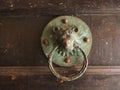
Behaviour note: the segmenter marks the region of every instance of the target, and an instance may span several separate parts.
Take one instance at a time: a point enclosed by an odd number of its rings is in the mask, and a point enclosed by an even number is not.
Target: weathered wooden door
[[[120,90],[120,0],[0,0],[0,90],[48,90],[52,89],[53,90],[86,90]],[[44,55],[41,49],[41,43],[40,41],[41,33],[48,22],[54,18],[63,15],[73,15],[79,17],[87,23],[91,30],[93,38],[93,42],[92,49],[89,56],[89,66],[85,75],[81,78],[72,82],[68,82],[62,83],[57,82],[55,77],[51,74],[48,68],[47,58]]]

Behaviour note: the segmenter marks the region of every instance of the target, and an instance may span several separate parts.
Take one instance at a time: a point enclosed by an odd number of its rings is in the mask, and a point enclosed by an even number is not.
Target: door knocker
[[[87,57],[90,51],[92,44],[92,36],[89,28],[85,22],[78,18],[73,16],[62,16],[58,17],[49,22],[45,28],[44,29],[42,34],[41,39],[42,48],[44,53],[47,57],[49,59],[48,61],[50,70],[53,74],[54,75],[58,78],[63,80],[64,81],[71,81],[77,79],[82,76],[85,72],[88,66],[88,61]],[[64,67],[71,67],[77,65],[81,63],[83,64],[81,69],[80,70],[78,74],[71,76],[64,76],[58,73],[53,66],[53,63],[59,66]]]

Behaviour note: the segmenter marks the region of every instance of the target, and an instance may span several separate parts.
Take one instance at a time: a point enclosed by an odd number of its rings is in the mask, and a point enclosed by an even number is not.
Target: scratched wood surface
[[[73,90],[120,90],[120,47],[119,49],[120,43],[120,0],[0,0],[0,90],[50,90],[48,89],[57,90],[68,90],[66,89]],[[93,45],[89,57],[88,55],[89,61],[89,66],[87,71],[85,75],[81,78],[75,81],[71,82],[66,82],[61,84],[57,82],[55,77],[51,74],[48,68],[47,59],[42,52],[40,43],[40,37],[43,30],[46,24],[51,20],[56,17],[62,15],[73,15],[78,17],[85,21],[89,26],[91,30],[93,38]]]

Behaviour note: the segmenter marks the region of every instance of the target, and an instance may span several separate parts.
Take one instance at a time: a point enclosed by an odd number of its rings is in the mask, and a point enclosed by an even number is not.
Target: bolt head
[[[49,45],[49,41],[46,39],[44,39],[43,42],[44,45],[47,46]]]
[[[70,63],[71,61],[72,60],[68,57],[67,57],[63,60],[67,63]]]
[[[62,19],[62,22],[65,24],[69,23],[68,22],[68,20],[66,19]]]
[[[15,75],[11,75],[11,80],[15,80],[16,78],[16,76]]]
[[[89,42],[90,40],[90,39],[86,37],[84,38],[83,39],[84,42]]]

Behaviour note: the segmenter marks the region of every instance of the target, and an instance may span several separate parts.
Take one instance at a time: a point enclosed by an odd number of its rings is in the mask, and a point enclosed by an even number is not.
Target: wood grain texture
[[[73,14],[71,15],[76,14],[112,14],[110,13],[115,14],[119,14],[120,12],[120,5],[119,7],[120,1],[118,0],[76,0],[78,1],[74,0],[0,0],[0,9],[1,15],[8,15],[6,16],[15,15],[40,15],[38,14],[47,15],[56,15]],[[10,14],[7,14],[8,13]]]
[[[3,90],[23,90],[50,90],[48,89],[52,88],[52,90],[59,90],[63,89],[64,90],[68,89],[73,90],[108,90],[119,90],[120,86],[120,66],[89,66],[89,67],[85,75],[81,78],[77,80],[70,82],[59,83],[55,77],[51,74],[50,73],[47,67],[38,67],[34,66],[36,67],[0,67],[0,89]]]
[[[55,78],[52,77],[54,76],[47,74],[49,75],[38,75],[28,76],[24,76],[16,77],[15,79],[11,79],[11,77],[9,76],[0,77],[0,89],[3,90],[17,90],[15,89],[20,90],[50,90],[48,89],[57,90],[68,90],[66,89],[73,90],[119,90],[120,86],[120,75],[108,75],[110,76],[102,75],[85,75],[81,78],[77,80],[72,82],[58,83]]]
[[[8,17],[4,16],[6,17],[0,17],[1,26],[0,27],[0,63],[1,61],[0,65],[3,66],[28,66],[33,65],[31,66],[38,65],[46,65],[47,67],[47,59],[42,52],[41,45],[40,46],[41,41],[40,40],[41,34],[46,24],[52,19],[56,17],[57,16],[24,16]],[[120,64],[119,59],[120,61],[120,47],[119,49],[120,41],[120,29],[119,31],[120,25],[120,15],[116,14],[106,15],[91,15],[87,14],[89,15],[75,15],[85,21],[88,25],[89,26],[92,33],[93,39],[93,43],[91,51],[88,58],[89,58],[89,65],[92,65],[97,66],[95,65],[102,66],[119,66]]]
[[[10,67],[0,67],[0,76],[12,76],[14,75],[15,77],[22,76],[27,76],[40,75],[44,75],[51,74],[51,73],[48,67],[42,66],[14,66]],[[105,76],[110,75],[120,75],[120,66],[89,66],[87,70],[86,75],[107,75]],[[58,71],[62,71],[62,72],[68,69],[58,68],[57,66]],[[74,68],[78,71],[79,71],[80,67],[78,67]]]

